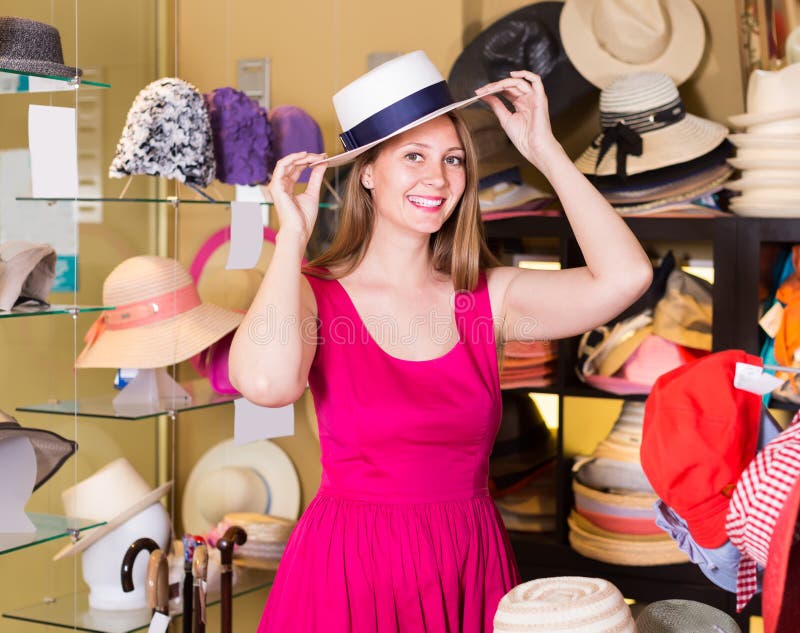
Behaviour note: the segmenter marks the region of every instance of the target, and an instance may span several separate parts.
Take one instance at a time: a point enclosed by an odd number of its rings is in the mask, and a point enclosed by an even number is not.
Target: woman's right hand
[[[307,242],[310,237],[317,217],[321,186],[326,166],[325,162],[312,169],[305,191],[299,194],[295,193],[295,187],[303,170],[312,163],[327,158],[327,154],[312,154],[305,151],[286,155],[278,161],[273,172],[268,188],[277,213],[280,225],[279,230],[296,232]]]

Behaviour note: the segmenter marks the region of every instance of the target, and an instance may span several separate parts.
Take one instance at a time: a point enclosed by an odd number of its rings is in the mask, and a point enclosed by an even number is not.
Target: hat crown
[[[21,59],[42,60],[60,64],[64,63],[60,35],[57,29],[44,23],[24,18],[5,16],[0,18],[0,58],[4,57]]]
[[[769,71],[757,69],[751,73],[748,83],[746,102],[746,110],[748,114],[755,114],[785,110],[796,107],[800,98],[800,64],[791,64],[782,69],[775,71]]]
[[[598,42],[611,56],[621,61],[632,64],[646,64],[656,59],[666,50],[672,35],[672,30],[669,15],[664,6],[662,0],[600,0],[596,3],[592,17],[592,27]]]
[[[425,88],[444,81],[444,77],[423,51],[419,50],[395,58],[378,66],[355,80],[343,88],[333,96],[333,103],[341,128],[346,131],[387,107]]]
[[[668,75],[657,72],[643,72],[624,75],[615,80],[607,87],[601,91],[600,100],[600,114],[613,113],[638,113],[661,108],[676,101],[680,101],[680,96],[674,82]]]
[[[514,19],[508,21],[503,29],[489,34],[485,43],[484,54],[487,60],[488,77],[492,82],[506,78],[510,71],[525,68],[541,76],[546,76],[551,72],[561,57],[560,45],[556,38],[544,25],[541,20],[530,20]]]
[[[107,521],[126,510],[153,490],[141,476],[125,458],[118,458],[100,469],[92,475],[64,491],[61,497],[67,517],[78,517],[87,519]]]
[[[146,255],[133,257],[124,261],[111,271],[105,281],[103,288],[103,304],[117,307],[160,296],[194,283],[187,270],[177,261],[163,257]]]

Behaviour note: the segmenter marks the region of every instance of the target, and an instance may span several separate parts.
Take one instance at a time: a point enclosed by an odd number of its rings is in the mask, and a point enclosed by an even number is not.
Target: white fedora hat
[[[227,514],[235,512],[251,512],[267,514],[284,519],[297,519],[300,508],[300,483],[292,461],[282,449],[268,440],[262,440],[243,445],[235,445],[232,438],[219,443],[207,451],[194,465],[184,488],[182,502],[182,514],[184,530],[194,534],[203,534],[222,520]]]
[[[727,189],[738,191],[746,191],[752,189],[762,189],[766,187],[793,189],[800,189],[800,169],[756,169],[743,172],[740,179],[729,181],[725,185]]]
[[[125,458],[118,458],[100,469],[94,474],[61,493],[66,517],[106,521],[104,525],[86,532],[78,541],[63,548],[54,556],[53,561],[79,553],[156,502],[172,488],[171,480],[153,490]]]
[[[742,201],[735,199],[730,202],[730,210],[737,215],[748,217],[781,218],[795,218],[800,217],[800,204],[794,203],[779,203],[762,201],[756,202]]]
[[[731,125],[738,128],[747,128],[751,131],[787,132],[785,128],[769,128],[764,125],[785,120],[795,120],[792,126],[796,134],[800,129],[800,93],[800,66],[794,64],[777,71],[754,70],[749,77],[746,99],[746,113],[728,117]]]
[[[337,166],[346,163],[381,142],[451,111],[468,105],[478,100],[477,96],[454,102],[443,76],[423,51],[419,50],[395,58],[371,70],[346,86],[333,96],[333,103],[342,132],[340,136],[345,152],[326,160],[328,166]]]
[[[626,176],[684,163],[709,153],[724,141],[729,130],[721,124],[687,113],[674,82],[669,76],[659,72],[640,72],[622,76],[603,89],[600,96],[601,134],[574,163],[582,173],[603,176],[613,175]],[[621,152],[621,160],[616,158]]]
[[[793,149],[800,149],[800,125],[796,134],[780,134],[782,135],[759,133],[744,133],[730,134],[728,138],[737,148],[772,149],[772,148]],[[800,123],[800,119],[796,120]]]
[[[534,580],[517,585],[500,600],[494,619],[494,633],[519,633],[535,631],[557,631],[561,633],[636,633],[636,628],[629,608],[617,587],[604,579],[579,577],[553,577]]]
[[[800,158],[790,158],[777,154],[774,156],[767,155],[755,157],[753,156],[743,157],[739,155],[735,157],[727,159],[729,164],[735,168],[742,171],[759,170],[800,170]]]
[[[705,46],[705,29],[701,15],[692,0],[566,0],[560,19],[560,31],[564,47],[571,62],[584,77],[602,90],[620,75],[642,71],[657,71],[669,75],[677,85],[690,77],[700,62]]]

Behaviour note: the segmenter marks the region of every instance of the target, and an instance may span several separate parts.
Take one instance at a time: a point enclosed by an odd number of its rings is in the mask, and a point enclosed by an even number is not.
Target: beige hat
[[[796,203],[779,203],[739,201],[738,199],[734,199],[730,204],[730,209],[737,215],[748,217],[790,218],[795,218],[800,217],[800,206]]]
[[[566,0],[560,19],[560,31],[564,47],[571,62],[584,77],[602,90],[619,76],[640,71],[654,71],[668,74],[676,84],[681,84],[692,75],[702,57],[705,45],[705,29],[701,15],[692,0]]]
[[[744,157],[739,156],[727,159],[729,164],[735,168],[742,171],[759,170],[800,170],[800,159],[796,158],[782,157],[779,153],[772,156]]]
[[[171,481],[153,490],[125,458],[118,458],[105,466],[92,475],[63,492],[61,496],[67,518],[75,518],[105,521],[104,525],[82,533],[80,540],[63,548],[52,559],[57,560],[79,553],[127,521],[155,503],[172,489]]]
[[[721,124],[687,113],[674,81],[665,74],[656,72],[641,72],[621,76],[602,90],[600,97],[601,134],[574,163],[582,173],[600,176],[616,175],[622,177],[683,163],[707,154],[720,145],[728,134],[728,129]]]
[[[54,282],[57,256],[55,250],[49,245],[17,240],[0,243],[0,310],[10,311],[18,301],[35,300],[44,304]]]
[[[800,132],[800,66],[794,64],[777,71],[755,70],[749,76],[746,100],[746,113],[728,117],[731,125],[738,128],[747,128],[751,132],[789,132],[785,126],[759,127],[786,120],[796,120],[789,127],[796,133]]]
[[[176,260],[155,256],[136,256],[123,261],[106,278],[103,288],[103,302],[116,308],[100,316],[86,335],[86,346],[77,359],[76,367],[97,367],[154,368],[163,367],[184,361],[212,344],[237,327],[243,318],[242,314],[207,303],[202,303],[189,273]]]
[[[636,629],[630,610],[620,592],[614,585],[603,579],[579,577],[553,577],[534,580],[517,585],[500,600],[493,622],[495,633],[553,632],[564,633],[635,633]]]
[[[760,169],[756,170],[749,170],[742,174],[741,179],[730,181],[726,184],[726,188],[735,191],[746,191],[752,189],[758,190],[772,187],[782,189],[800,189],[800,170],[782,169]]]
[[[664,295],[655,307],[653,328],[656,334],[677,344],[696,349],[712,351],[712,318],[713,314],[711,285],[704,280],[678,269],[672,271],[668,278]]]
[[[738,148],[788,149],[800,150],[800,133],[794,134],[779,135],[762,133],[735,133],[728,136],[728,140]]]

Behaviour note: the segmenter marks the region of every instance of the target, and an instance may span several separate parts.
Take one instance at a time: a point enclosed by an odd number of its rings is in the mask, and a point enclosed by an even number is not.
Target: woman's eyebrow
[[[413,146],[428,149],[432,147],[428,144],[417,142],[409,142],[400,147],[408,147]],[[464,151],[463,146],[454,146],[447,149],[446,151]]]

